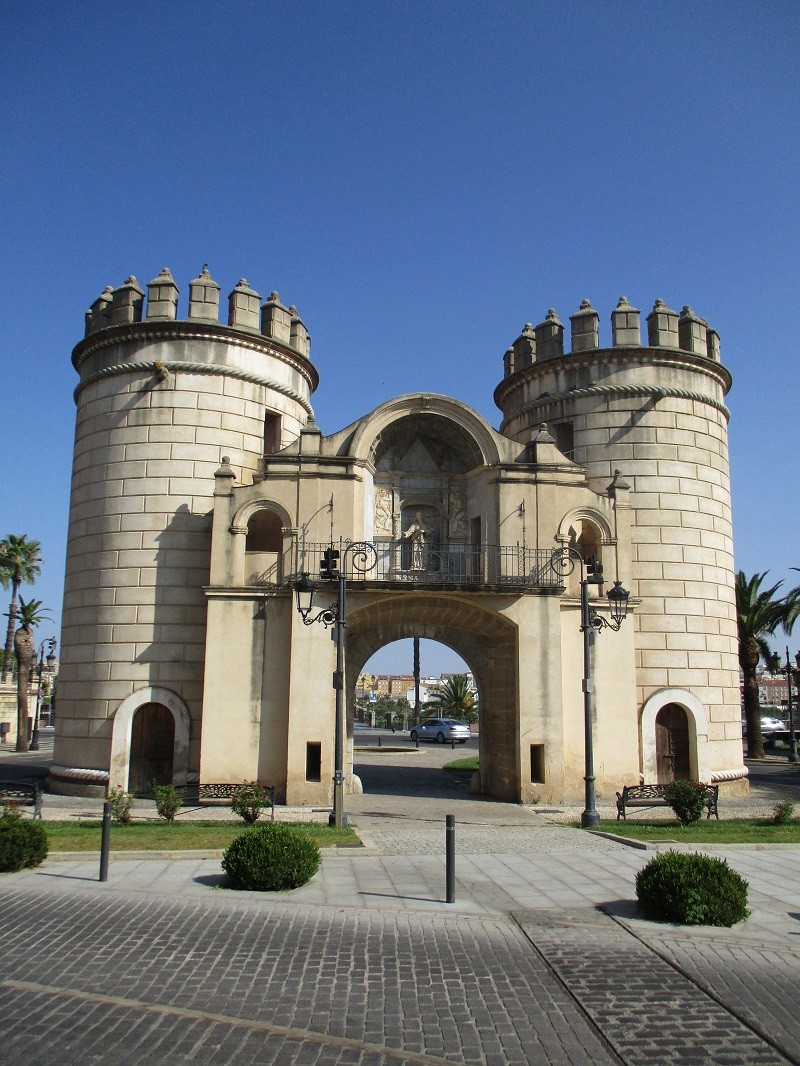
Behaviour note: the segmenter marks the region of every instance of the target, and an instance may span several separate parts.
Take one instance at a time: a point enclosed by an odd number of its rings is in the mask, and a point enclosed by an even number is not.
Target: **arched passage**
[[[348,612],[346,657],[348,732],[351,736],[354,707],[354,683],[369,658],[384,645],[398,639],[417,636],[439,641],[454,649],[470,666],[481,696],[480,741],[480,792],[507,801],[520,801],[518,734],[517,626],[501,615],[460,597],[421,592],[413,595],[380,597]]]

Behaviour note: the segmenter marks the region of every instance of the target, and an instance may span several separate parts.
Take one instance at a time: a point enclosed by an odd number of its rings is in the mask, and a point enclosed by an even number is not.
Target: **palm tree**
[[[29,584],[33,583],[40,572],[41,548],[39,541],[28,540],[26,536],[10,534],[0,542],[0,584],[4,588],[12,587],[12,596],[8,616],[8,623],[5,646],[5,651],[0,678],[0,682],[5,682],[9,671],[14,644],[14,635],[16,624],[18,591],[22,583]]]
[[[18,614],[20,625],[14,634],[13,644],[17,662],[17,710],[18,714],[16,752],[28,752],[28,714],[29,710],[28,693],[31,675],[36,656],[33,628],[43,620],[47,612],[42,609],[42,601],[36,600],[25,601],[19,596],[20,608]]]
[[[763,739],[761,731],[761,714],[756,673],[760,657],[769,662],[771,653],[765,637],[773,634],[780,624],[789,633],[798,614],[797,590],[783,598],[775,598],[782,581],[768,589],[760,588],[767,572],[748,578],[743,571],[738,571],[735,584],[738,630],[739,660],[743,675],[744,707],[747,730],[747,755],[752,758],[762,758],[764,754]]]
[[[441,685],[428,703],[428,707],[439,713],[444,712],[458,713],[458,717],[473,721],[477,718],[474,709],[477,698],[466,675],[454,675]]]

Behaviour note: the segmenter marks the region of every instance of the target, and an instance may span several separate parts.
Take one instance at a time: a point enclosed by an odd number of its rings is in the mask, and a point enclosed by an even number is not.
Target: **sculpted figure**
[[[427,532],[426,528],[422,522],[420,512],[416,512],[415,520],[406,530],[403,534],[404,539],[409,539],[411,542],[411,570],[421,570],[425,569],[424,562],[424,549]]]

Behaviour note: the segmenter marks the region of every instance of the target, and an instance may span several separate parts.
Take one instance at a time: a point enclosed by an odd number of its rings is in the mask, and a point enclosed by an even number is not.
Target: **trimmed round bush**
[[[666,793],[667,801],[671,806],[684,827],[696,821],[701,817],[706,802],[707,792],[705,785],[698,782],[686,780],[679,780],[671,783]]]
[[[45,829],[39,822],[5,817],[0,819],[0,872],[12,872],[37,866],[46,858],[48,851],[48,841]]]
[[[747,897],[748,883],[723,860],[702,855],[669,852],[652,859],[636,876],[636,892],[639,903],[648,918],[672,921],[680,924],[720,926],[730,927],[748,916]]]
[[[263,891],[285,890],[302,886],[317,872],[320,864],[320,852],[317,844],[302,833],[286,825],[270,823],[260,826],[255,826],[234,839],[223,854],[222,867],[229,877],[229,886],[235,889]]]

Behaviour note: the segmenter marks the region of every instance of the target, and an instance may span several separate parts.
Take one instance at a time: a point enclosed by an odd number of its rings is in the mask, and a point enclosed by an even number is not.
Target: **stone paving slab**
[[[759,940],[748,934],[747,926],[733,930],[691,929],[675,925],[647,921],[638,915],[633,905],[621,905],[612,912],[616,920],[662,958],[688,977],[754,1031],[766,1036],[793,1062],[800,1062],[800,1029],[798,1025],[797,1006],[800,1001],[800,910],[789,914],[796,924],[783,942]]]
[[[765,1034],[757,1033],[668,962],[616,924],[612,918],[596,911],[563,909],[556,917],[538,912],[519,913],[514,916],[534,946],[604,1034],[624,1062],[644,1066],[743,1066],[783,1066],[790,1061]]]

